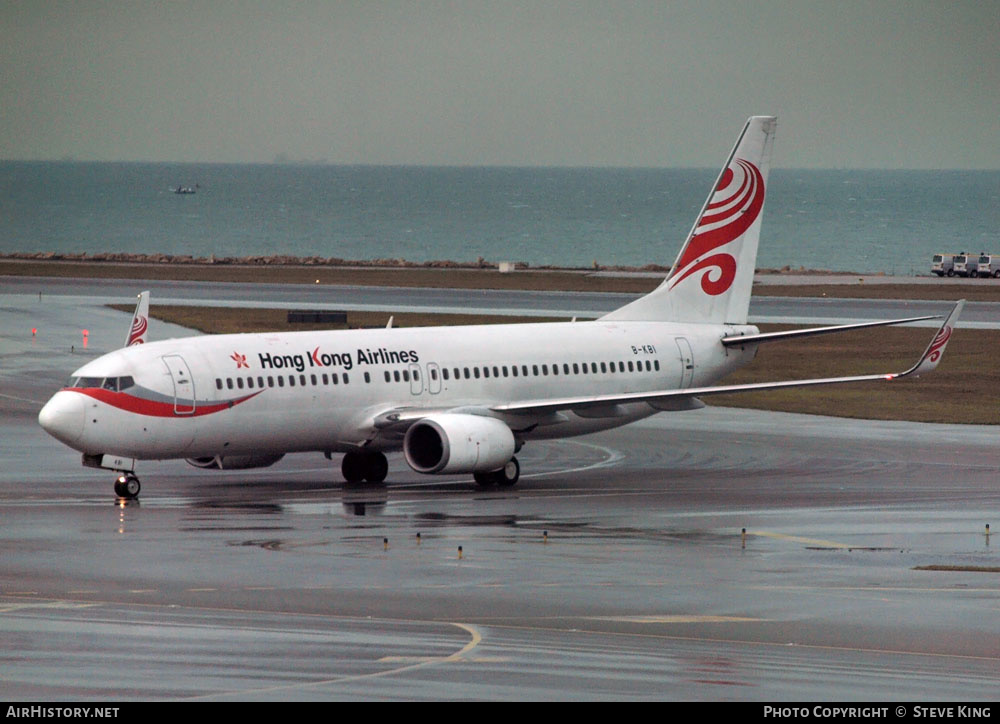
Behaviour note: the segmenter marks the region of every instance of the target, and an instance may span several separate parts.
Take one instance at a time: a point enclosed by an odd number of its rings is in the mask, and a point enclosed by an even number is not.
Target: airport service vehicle
[[[954,254],[935,254],[932,258],[931,272],[941,277],[945,276],[952,277],[955,275],[954,268]]]
[[[1000,278],[1000,255],[983,253],[979,256],[977,270],[978,276],[983,277],[989,277]]]
[[[954,256],[954,273],[963,277],[974,278],[978,277],[978,255],[963,253]]]
[[[130,336],[128,345],[83,365],[40,411],[39,422],[48,433],[83,455],[83,464],[116,471],[115,493],[132,498],[141,490],[135,463],[148,459],[184,459],[198,467],[217,470],[266,467],[295,451],[342,455],[341,471],[347,482],[384,482],[388,468],[386,453],[401,451],[410,468],[420,474],[471,474],[480,485],[511,486],[520,479],[519,450],[537,440],[564,438],[621,426],[663,411],[675,412],[704,408],[701,398],[715,394],[851,382],[890,381],[936,368],[963,304],[959,301],[919,360],[906,372],[719,386],[713,383],[754,358],[760,345],[773,340],[928,319],[924,317],[761,334],[747,319],[776,118],[756,115],[748,120],[711,190],[669,274],[656,290],[594,321],[579,322],[222,335],[156,341]],[[148,298],[141,295],[132,329],[143,328]]]

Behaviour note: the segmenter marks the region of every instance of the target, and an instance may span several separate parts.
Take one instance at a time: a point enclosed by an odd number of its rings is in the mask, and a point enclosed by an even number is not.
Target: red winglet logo
[[[246,362],[246,356],[234,351],[234,353],[230,356],[236,363],[237,369],[246,368],[250,369],[250,365]]]
[[[148,327],[148,323],[146,317],[140,315],[136,315],[133,321],[129,334],[126,346],[145,343],[143,338],[146,333]]]
[[[741,237],[757,219],[763,206],[765,188],[762,175],[755,165],[743,159],[735,159],[735,163],[725,170],[712,198],[698,224],[690,241],[676,267],[676,273],[672,275],[671,288],[700,270],[706,270],[701,279],[701,287],[705,293],[715,296],[727,291],[735,279],[737,264],[734,255],[724,252],[705,255]],[[719,269],[717,279],[710,279],[709,269]]]
[[[945,325],[938,333],[936,337],[931,344],[925,357],[926,360],[932,363],[937,363],[943,352],[943,349],[950,339],[952,332],[951,326]]]

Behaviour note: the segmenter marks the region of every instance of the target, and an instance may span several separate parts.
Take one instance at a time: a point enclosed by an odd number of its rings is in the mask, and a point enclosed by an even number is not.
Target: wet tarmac
[[[66,350],[64,336],[78,336],[77,307],[48,304],[44,333],[25,341],[21,325],[35,314],[0,295],[0,440],[0,697],[21,700],[435,700],[612,699],[775,700],[990,700],[1000,684],[1000,559],[985,526],[1000,527],[1000,450],[997,427],[859,421],[717,408],[658,416],[625,428],[574,440],[532,444],[519,453],[523,475],[514,491],[480,490],[466,476],[420,477],[392,455],[387,486],[349,487],[341,483],[337,465],[318,455],[294,455],[262,470],[209,472],[175,462],[141,464],[143,492],[139,502],[115,501],[109,473],[81,467],[78,455],[47,436],[34,421],[40,405],[83,358],[121,344],[129,315],[86,307],[91,339],[86,352]],[[177,333],[153,327],[154,338]]]

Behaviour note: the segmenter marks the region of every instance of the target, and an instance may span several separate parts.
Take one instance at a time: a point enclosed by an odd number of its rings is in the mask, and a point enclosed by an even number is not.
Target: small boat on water
[[[196,184],[194,187],[186,186],[179,186],[173,189],[173,193],[178,194],[195,194],[197,189],[200,186]]]

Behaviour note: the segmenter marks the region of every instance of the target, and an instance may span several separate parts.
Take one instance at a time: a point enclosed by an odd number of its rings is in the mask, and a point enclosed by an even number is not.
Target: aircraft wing
[[[940,315],[926,316],[880,321],[858,323],[774,332],[751,335],[735,335],[722,338],[721,342],[725,346],[739,346],[751,343],[756,343],[810,336],[881,326],[897,325],[940,318]]]
[[[490,410],[497,413],[530,414],[543,414],[566,410],[583,410],[596,407],[610,407],[614,405],[638,402],[648,402],[653,403],[712,395],[857,382],[878,381],[888,381],[932,371],[939,363],[965,302],[961,300],[957,303],[917,362],[906,371],[855,376],[783,381],[677,389],[633,393],[532,400],[489,406]],[[846,325],[852,329],[855,325]]]

